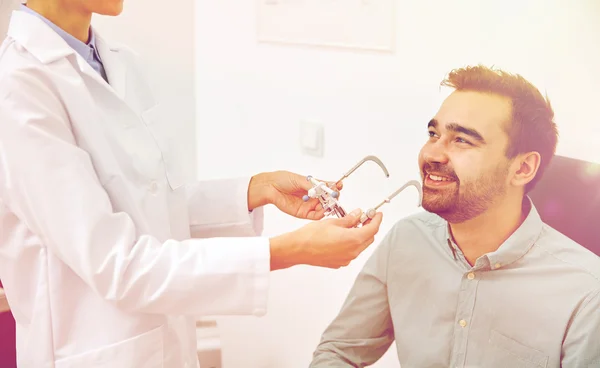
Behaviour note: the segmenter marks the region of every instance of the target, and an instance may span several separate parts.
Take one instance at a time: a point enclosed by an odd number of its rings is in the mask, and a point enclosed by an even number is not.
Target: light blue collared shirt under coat
[[[600,368],[600,258],[544,223],[530,200],[531,209],[525,221],[496,251],[483,255],[471,266],[453,240],[446,221],[433,213],[423,212],[397,222],[374,252],[358,276],[339,314],[326,330],[315,352],[311,368],[364,367],[371,365],[395,342],[401,368]]]
[[[79,40],[59,27],[43,16],[28,7],[24,3],[20,7],[21,10],[37,17],[46,23],[50,27],[60,36],[64,39],[67,44],[74,50],[95,70],[101,75],[104,80],[108,82],[107,76],[99,54],[96,47],[96,41],[93,29],[90,26],[89,37],[87,44]]]

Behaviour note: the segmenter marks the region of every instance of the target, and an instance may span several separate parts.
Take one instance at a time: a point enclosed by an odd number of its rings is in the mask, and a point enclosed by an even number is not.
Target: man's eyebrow
[[[436,128],[438,125],[438,123],[436,119],[431,119],[428,124],[428,128],[431,127]]]
[[[486,143],[482,135],[474,129],[465,127],[457,123],[449,123],[445,126],[447,130],[462,133],[467,135],[471,137],[481,143]],[[431,119],[429,123],[428,122],[428,127],[437,128],[439,124],[436,119]]]

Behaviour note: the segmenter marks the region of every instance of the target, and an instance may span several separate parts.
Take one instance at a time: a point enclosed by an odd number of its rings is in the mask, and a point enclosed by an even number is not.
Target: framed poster
[[[257,36],[259,42],[335,47],[358,49],[376,51],[393,52],[395,40],[395,0],[257,0]]]

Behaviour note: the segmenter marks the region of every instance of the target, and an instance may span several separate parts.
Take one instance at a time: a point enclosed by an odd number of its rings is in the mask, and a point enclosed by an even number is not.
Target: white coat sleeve
[[[219,238],[161,242],[149,235],[136,235],[135,225],[127,213],[113,211],[109,197],[99,181],[88,153],[77,146],[61,101],[52,93],[51,87],[29,72],[13,72],[0,79],[0,196],[13,213],[41,238],[48,251],[67,265],[91,288],[104,299],[127,311],[179,315],[263,315],[266,310],[270,259],[268,239],[253,237]]]
[[[248,212],[248,189],[251,177],[219,180],[201,181],[187,187],[188,209],[190,220],[190,230],[193,238],[201,238],[227,236],[258,236],[262,234],[263,230],[264,212],[263,207],[256,208],[252,212]],[[212,204],[207,207],[207,203]]]

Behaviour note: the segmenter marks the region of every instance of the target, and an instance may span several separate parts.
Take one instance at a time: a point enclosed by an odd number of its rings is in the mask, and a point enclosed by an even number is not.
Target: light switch
[[[303,121],[300,125],[300,141],[301,149],[304,153],[318,157],[322,157],[323,153],[323,142],[324,138],[323,127],[322,125],[314,122]]]
[[[317,127],[311,125],[305,124],[301,131],[301,146],[305,149],[314,151],[318,149],[318,139],[319,133]]]

